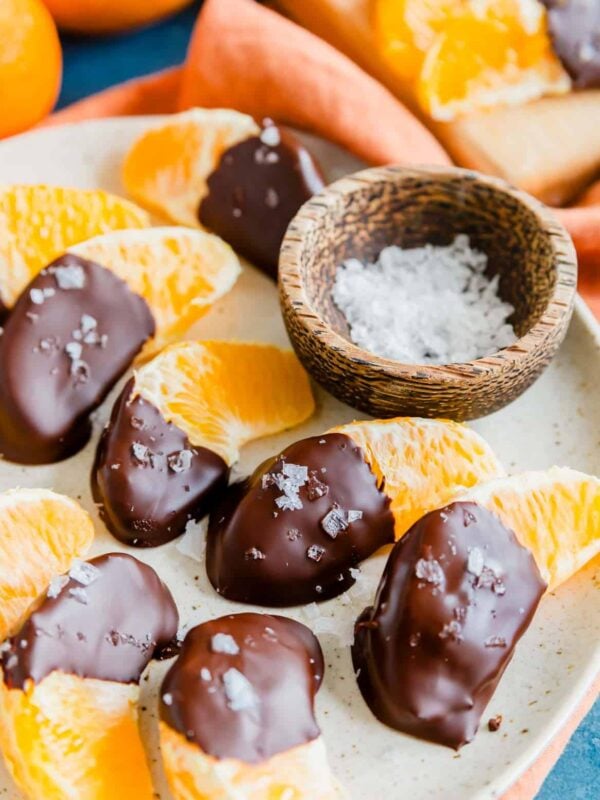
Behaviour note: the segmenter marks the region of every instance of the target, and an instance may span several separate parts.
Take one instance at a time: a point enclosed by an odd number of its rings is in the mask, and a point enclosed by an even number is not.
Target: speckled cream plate
[[[334,769],[355,800],[372,800],[376,797],[447,800],[482,800],[501,796],[536,759],[582,699],[600,668],[600,565],[592,564],[553,594],[545,598],[483,718],[502,713],[504,721],[499,733],[491,733],[483,726],[475,741],[456,754],[452,750],[419,741],[386,728],[373,718],[354,684],[348,645],[353,619],[368,602],[384,562],[376,557],[367,563],[360,581],[347,598],[288,612],[317,631],[329,665],[318,701],[318,714]],[[597,395],[600,372],[600,332],[589,311],[580,301],[567,339],[553,365],[516,403],[474,425],[490,442],[511,472],[565,464],[590,473],[600,474],[600,402]],[[46,182],[88,188],[98,187],[122,193],[118,169],[128,145],[153,119],[140,118],[100,121],[30,133],[0,144],[0,182]],[[287,342],[279,311],[276,287],[260,273],[247,266],[235,289],[202,320],[193,333],[201,337],[253,339],[282,344]],[[200,554],[201,535],[195,548],[191,538],[153,550],[138,551],[134,554],[154,566],[173,591],[186,626],[245,607],[219,599],[209,586],[202,563],[181,553],[182,548]],[[79,499],[97,520],[96,553],[120,549],[98,520],[89,490],[88,476],[97,439],[116,393],[96,414],[94,437],[81,454],[55,466],[27,468],[0,462],[0,490],[20,486],[49,487]],[[353,419],[356,413],[320,391],[316,416],[302,427],[245,448],[238,472],[248,473],[257,463],[291,442]],[[143,724],[160,798],[169,799],[156,746],[155,714],[157,686],[166,664],[153,664],[143,685]],[[309,140],[332,180],[362,166],[329,144]],[[21,797],[0,765],[0,795],[10,800]]]

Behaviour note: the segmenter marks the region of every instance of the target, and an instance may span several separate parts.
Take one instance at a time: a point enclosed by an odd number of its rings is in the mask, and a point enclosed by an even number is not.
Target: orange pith
[[[232,288],[242,269],[233,249],[218,237],[207,233],[176,227],[166,227],[147,230],[116,231],[93,239],[71,248],[71,252],[109,268],[127,283],[130,289],[143,296],[152,311],[156,324],[156,336],[144,349],[143,357],[147,358],[166,344],[177,338],[206,313],[215,302]]]
[[[384,60],[404,82],[426,112],[436,120],[449,120],[458,115],[505,103],[522,103],[549,93],[566,92],[570,87],[570,80],[553,51],[547,28],[546,12],[539,0],[373,0],[373,21],[377,45]]]
[[[228,800],[237,796],[249,800],[326,800],[342,800],[345,796],[329,770],[324,744],[321,738],[276,755],[259,764],[248,764],[235,759],[218,760],[204,753],[198,746],[170,728],[166,723],[160,722],[161,751],[169,784],[174,800]]]
[[[136,372],[134,392],[158,408],[164,418],[184,431],[193,445],[206,447],[221,455],[230,466],[238,459],[240,447],[251,440],[276,433],[299,424],[314,412],[314,403],[308,378],[293,353],[271,345],[224,341],[191,341],[170,346]]]
[[[571,469],[555,467],[546,471],[528,472],[494,480],[473,488],[458,499],[468,499],[480,503],[496,513],[515,534],[520,542],[531,550],[542,575],[552,590],[567,580],[589,561],[600,553],[600,479]]]
[[[196,108],[170,117],[167,121],[146,131],[132,146],[123,163],[123,181],[127,190],[135,200],[155,213],[173,222],[199,228],[198,211],[200,202],[207,192],[206,179],[216,167],[224,151],[247,138],[258,134],[259,128],[251,117],[238,112],[224,109],[209,110]]]
[[[397,540],[419,519],[428,511],[445,504],[458,492],[481,482],[505,474],[504,470],[491,448],[478,434],[464,425],[447,420],[412,418],[399,418],[390,420],[357,422],[337,427],[332,430],[348,435],[362,448],[379,484],[384,485],[384,490],[391,499],[391,507],[395,520],[395,533]]]
[[[31,605],[46,589],[52,578],[68,570],[74,558],[83,556],[91,544],[94,534],[91,518],[74,500],[44,489],[15,489],[0,494],[0,642],[15,631],[24,620]]]
[[[55,25],[42,0],[3,0],[0,4],[0,138],[21,132],[40,121],[51,111],[59,92],[62,72],[62,52]]]
[[[89,34],[115,32],[150,23],[178,10],[189,4],[192,0],[121,0],[43,0],[59,26],[67,30]]]
[[[84,190],[44,185],[13,185],[0,187],[0,298],[6,306],[12,306],[23,289],[37,273],[71,246],[95,236],[115,229],[148,227],[150,223],[147,213],[128,201],[100,190]]]
[[[10,689],[0,681],[0,747],[12,776],[25,795],[33,800],[64,800],[71,797],[80,800],[150,800],[155,797],[137,723],[138,686],[82,678],[54,671],[36,686],[30,680],[23,689]]]

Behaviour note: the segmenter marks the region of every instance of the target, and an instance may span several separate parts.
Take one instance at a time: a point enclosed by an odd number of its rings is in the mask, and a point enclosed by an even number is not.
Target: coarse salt
[[[498,275],[490,279],[486,276],[487,255],[471,248],[468,235],[460,234],[447,246],[430,245],[409,249],[392,246],[384,249],[375,263],[363,263],[356,259],[347,260],[337,270],[333,288],[333,299],[348,321],[352,341],[376,355],[406,363],[444,364],[465,362],[491,354],[514,343],[517,337],[509,319],[515,308],[498,296]]]

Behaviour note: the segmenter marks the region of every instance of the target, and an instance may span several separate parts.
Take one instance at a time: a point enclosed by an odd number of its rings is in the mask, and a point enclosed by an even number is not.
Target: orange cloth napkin
[[[347,148],[368,163],[447,164],[451,160],[431,133],[386,89],[333,47],[284,18],[250,0],[206,0],[193,34],[187,60],[183,66],[113,88],[79,102],[51,117],[45,124],[61,124],[94,117],[175,112],[196,105],[211,107],[232,107],[259,117],[270,116],[281,122],[310,130]],[[557,211],[573,236],[583,267],[579,289],[600,318],[600,204]],[[566,725],[537,760],[505,795],[503,800],[531,800],[600,690],[600,682],[596,682]]]

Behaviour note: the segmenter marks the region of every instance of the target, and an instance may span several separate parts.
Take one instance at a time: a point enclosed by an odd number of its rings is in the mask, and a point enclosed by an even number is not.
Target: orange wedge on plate
[[[232,110],[196,108],[170,117],[167,121],[147,131],[133,144],[124,161],[122,175],[126,190],[143,206],[173,222],[192,227],[200,227],[198,212],[200,203],[208,191],[206,180],[217,166],[224,152],[240,142],[261,132],[253,117]]]
[[[240,263],[232,248],[215,235],[176,227],[118,231],[94,238],[70,248],[69,252],[102,265],[115,273],[128,284],[130,289],[143,297],[149,305],[156,323],[156,336],[144,347],[143,356],[147,357],[182,334],[208,311],[213,304],[233,287],[241,271]]]
[[[554,467],[548,470],[528,472],[498,479],[475,487],[457,499],[477,502],[496,513],[508,527],[512,529],[521,543],[532,551],[539,569],[551,590],[567,580],[600,552],[600,479],[571,469]]]
[[[553,50],[547,26],[546,10],[539,0],[373,0],[373,19],[376,41],[382,57],[398,77],[405,82],[426,113],[438,120],[450,120],[459,115],[498,105],[524,103],[547,94],[567,92],[571,81]]]
[[[43,185],[11,185],[0,188],[0,300],[6,307],[11,307],[25,287],[38,272],[71,246],[92,237],[115,229],[148,227],[150,223],[147,213],[129,201],[99,190],[85,190]]]
[[[38,684],[29,681],[25,689],[10,689],[0,680],[0,747],[14,780],[31,800],[80,800],[151,800],[155,798],[138,727],[139,685],[90,679],[55,671]]]
[[[308,378],[293,352],[272,345],[225,341],[192,341],[170,346],[135,373],[134,392],[159,410],[164,419],[181,429],[195,447],[206,447],[221,456],[229,466],[238,460],[241,446],[251,440],[273,434],[298,425],[314,412],[314,402]]]
[[[378,483],[391,500],[391,509],[395,519],[395,533],[397,540],[425,513],[448,502],[460,491],[505,474],[504,469],[491,448],[476,432],[464,425],[449,420],[406,417],[389,420],[356,422],[338,427],[331,431],[348,435],[361,447]]]
[[[74,500],[45,489],[13,489],[0,494],[0,642],[21,625],[31,605],[48,586],[52,578],[68,570],[73,559],[83,556],[91,545],[94,535],[93,525],[90,517]]]

